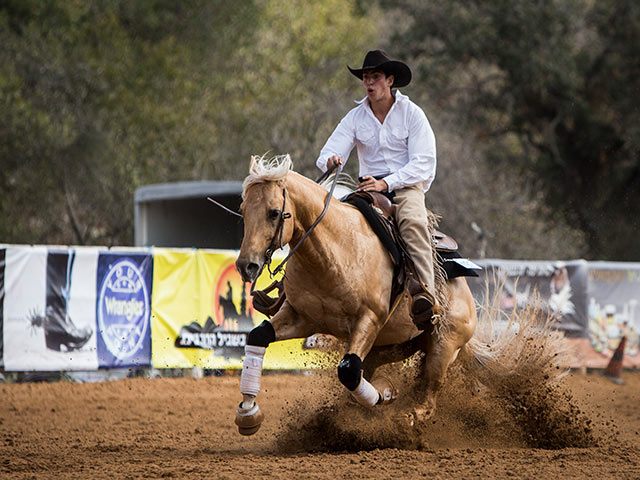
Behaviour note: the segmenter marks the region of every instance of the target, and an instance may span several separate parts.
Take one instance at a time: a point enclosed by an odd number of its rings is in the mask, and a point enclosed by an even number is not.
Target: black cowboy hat
[[[387,75],[393,75],[394,79],[393,88],[398,88],[406,86],[410,83],[412,76],[410,68],[402,62],[390,59],[384,51],[380,50],[372,50],[367,53],[364,59],[362,68],[358,69],[354,69],[348,66],[349,71],[362,81],[363,71],[368,70],[373,70],[377,69],[381,70]]]

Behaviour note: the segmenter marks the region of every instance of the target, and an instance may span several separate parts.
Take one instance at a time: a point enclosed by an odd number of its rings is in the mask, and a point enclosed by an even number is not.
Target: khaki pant
[[[396,218],[401,236],[407,245],[407,249],[415,265],[420,280],[432,295],[435,295],[433,260],[431,234],[429,230],[427,212],[422,184],[405,187],[395,191]]]

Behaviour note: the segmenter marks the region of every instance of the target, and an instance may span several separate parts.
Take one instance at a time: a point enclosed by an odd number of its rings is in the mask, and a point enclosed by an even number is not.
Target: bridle
[[[282,240],[283,242],[284,221],[292,217],[291,213],[285,211],[287,194],[286,187],[283,187],[283,202],[278,221],[275,233],[265,253],[265,260],[261,269],[252,285],[251,290],[253,292],[257,278],[259,278],[266,266],[272,278],[280,272],[288,260],[309,236],[327,212],[334,191],[340,174],[343,168],[343,164],[335,164],[322,174],[316,181],[317,184],[329,177],[333,171],[337,169],[322,212],[298,242],[289,252],[286,258],[278,265],[274,271],[271,271],[272,256],[275,251],[283,248]],[[231,210],[210,197],[206,197],[210,201],[226,211],[242,218],[242,215]],[[279,245],[278,249],[275,245]]]
[[[265,260],[260,274],[266,265],[271,277],[275,276],[279,271],[282,264],[273,272],[271,272],[270,267],[273,253],[278,249],[283,249],[283,239],[284,223],[286,219],[291,218],[291,213],[285,211],[287,194],[286,187],[283,187],[283,202],[278,221],[277,227],[271,242],[265,253]],[[279,244],[279,247],[275,247]]]
[[[273,272],[270,270],[271,258],[274,251],[273,247],[277,237],[279,236],[279,248],[283,248],[282,242],[282,238],[284,227],[284,221],[291,217],[291,213],[285,212],[286,198],[286,187],[283,187],[283,205],[280,216],[278,225],[270,246],[265,253],[265,261],[260,274],[266,265],[271,277],[277,275],[282,269],[286,263],[294,254],[301,245],[309,236],[325,215],[328,209],[339,175],[343,168],[343,164],[335,164],[318,179],[318,183],[329,176],[333,171],[337,169],[322,212],[298,242],[289,252],[285,259],[279,264]]]

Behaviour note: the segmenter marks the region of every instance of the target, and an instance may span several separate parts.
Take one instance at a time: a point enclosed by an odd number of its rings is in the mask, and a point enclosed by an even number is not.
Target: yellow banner
[[[267,318],[252,308],[250,292],[250,285],[243,282],[235,267],[236,251],[186,250],[155,248],[154,256],[151,328],[152,338],[152,363],[155,368],[190,368],[194,366],[205,368],[241,368],[247,334],[253,328]],[[321,352],[305,348],[304,338],[272,343],[267,350],[263,368],[272,369],[302,369],[311,368],[322,363],[325,355]],[[272,282],[267,271],[258,279],[257,288],[264,288]]]

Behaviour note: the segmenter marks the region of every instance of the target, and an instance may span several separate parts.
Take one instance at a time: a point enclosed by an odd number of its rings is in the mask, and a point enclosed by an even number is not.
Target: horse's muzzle
[[[244,282],[254,282],[260,272],[260,265],[254,261],[242,258],[238,258],[236,262],[236,267],[240,274]]]

